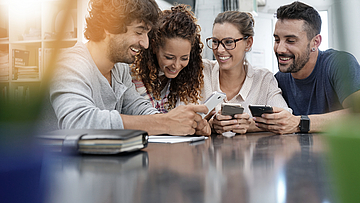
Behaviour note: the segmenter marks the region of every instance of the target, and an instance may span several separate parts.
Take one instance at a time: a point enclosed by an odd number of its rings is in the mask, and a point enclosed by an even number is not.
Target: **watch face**
[[[303,132],[308,132],[310,129],[310,119],[306,116],[301,116],[300,126],[298,127],[300,127],[300,131]]]

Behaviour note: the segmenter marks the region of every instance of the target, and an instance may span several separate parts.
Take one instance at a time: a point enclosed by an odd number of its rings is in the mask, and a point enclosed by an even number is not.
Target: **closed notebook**
[[[144,131],[138,130],[116,129],[108,129],[104,130],[96,129],[68,129],[66,130],[60,130],[52,131],[48,133],[37,136],[39,140],[39,143],[43,145],[47,149],[57,152],[79,153],[88,154],[115,154],[119,153],[136,151],[142,149],[146,147],[148,142],[148,133]]]

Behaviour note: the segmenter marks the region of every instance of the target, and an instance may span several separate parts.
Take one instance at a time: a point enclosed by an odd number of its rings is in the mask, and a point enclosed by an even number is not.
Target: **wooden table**
[[[225,202],[264,203],[283,203],[288,202],[313,203],[327,203],[334,202],[334,191],[331,178],[328,169],[327,146],[322,134],[305,134],[277,135],[270,133],[252,133],[228,138],[218,135],[213,135],[205,141],[192,143],[160,144],[150,143],[147,148],[137,153],[132,153],[125,156],[61,156],[47,155],[44,160],[44,168],[43,177],[46,182],[46,202],[53,203],[59,203],[126,202],[145,203],[192,202],[196,203],[207,202],[221,203]]]

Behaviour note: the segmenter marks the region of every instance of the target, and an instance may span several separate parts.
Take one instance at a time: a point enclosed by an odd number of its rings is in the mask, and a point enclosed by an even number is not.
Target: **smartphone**
[[[215,91],[205,100],[203,104],[207,105],[208,111],[206,114],[200,113],[200,114],[202,117],[203,118],[207,115],[220,103],[226,98],[226,94],[224,93]]]
[[[262,117],[260,116],[264,113],[273,113],[273,110],[271,106],[269,105],[249,105],[249,108],[254,118],[255,117]]]
[[[221,108],[221,114],[224,115],[229,115],[233,117],[234,117],[235,114],[242,114],[244,110],[244,109],[241,104],[235,103],[222,103]]]

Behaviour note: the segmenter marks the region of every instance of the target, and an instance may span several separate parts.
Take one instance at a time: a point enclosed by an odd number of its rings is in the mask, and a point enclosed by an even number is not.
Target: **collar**
[[[235,100],[239,100],[236,98],[240,96],[243,101],[246,100],[247,96],[249,95],[254,78],[255,72],[252,66],[248,63],[247,69],[247,73],[242,87],[236,96],[231,99],[230,101]],[[212,79],[211,77],[212,83],[212,89],[217,91],[222,92],[220,87],[219,76],[219,65],[220,64],[216,63],[212,71]],[[225,100],[228,102],[229,102],[226,98]]]

